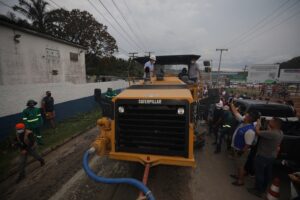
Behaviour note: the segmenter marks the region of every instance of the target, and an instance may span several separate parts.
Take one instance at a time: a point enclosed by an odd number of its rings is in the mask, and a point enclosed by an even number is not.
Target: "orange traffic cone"
[[[266,200],[278,200],[280,195],[279,192],[279,186],[280,182],[279,178],[275,178],[272,183],[272,184],[269,189],[266,195]]]

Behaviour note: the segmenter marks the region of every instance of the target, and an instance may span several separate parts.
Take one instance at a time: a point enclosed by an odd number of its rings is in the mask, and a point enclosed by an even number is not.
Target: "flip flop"
[[[233,182],[232,181],[232,185],[237,186],[243,186],[244,184],[245,183],[240,183],[237,181]]]

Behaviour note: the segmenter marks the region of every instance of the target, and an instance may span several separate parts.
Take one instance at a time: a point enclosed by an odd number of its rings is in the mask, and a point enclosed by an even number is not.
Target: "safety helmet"
[[[23,123],[17,123],[15,127],[17,130],[24,129],[25,129],[25,124]]]
[[[156,56],[155,55],[151,55],[150,58],[150,60],[152,60],[156,61]]]
[[[26,105],[29,106],[31,104],[35,105],[34,106],[38,103],[37,102],[31,99],[32,100],[28,100]]]

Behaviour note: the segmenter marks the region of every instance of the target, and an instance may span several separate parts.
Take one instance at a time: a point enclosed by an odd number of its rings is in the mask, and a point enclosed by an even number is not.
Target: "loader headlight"
[[[183,115],[184,113],[184,108],[179,108],[178,107],[177,112],[179,115]]]
[[[123,106],[119,106],[118,109],[119,113],[124,113],[125,110]]]

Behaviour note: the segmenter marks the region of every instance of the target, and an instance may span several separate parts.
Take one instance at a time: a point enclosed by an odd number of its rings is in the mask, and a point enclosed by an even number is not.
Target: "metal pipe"
[[[151,165],[148,163],[147,163],[144,170],[143,181],[143,183],[146,187],[147,184],[149,173]],[[142,191],[141,193],[140,191],[139,198],[141,198],[143,194]]]

